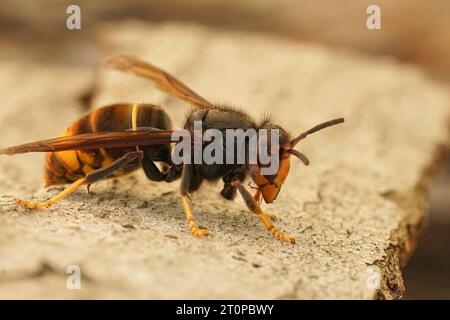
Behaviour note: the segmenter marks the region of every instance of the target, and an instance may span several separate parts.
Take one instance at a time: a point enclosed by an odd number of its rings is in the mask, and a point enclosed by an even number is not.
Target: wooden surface
[[[320,133],[301,143],[301,149],[313,163],[307,168],[296,162],[276,202],[266,208],[277,214],[279,227],[299,238],[296,245],[281,243],[273,239],[255,217],[248,213],[240,198],[231,203],[219,197],[220,185],[206,186],[192,197],[194,210],[201,225],[208,227],[215,235],[210,239],[195,239],[189,234],[177,193],[178,183],[149,183],[141,172],[120,180],[103,182],[92,187],[93,194],[87,195],[84,189],[50,209],[32,213],[15,207],[12,203],[14,197],[32,197],[44,199],[60,190],[38,188],[43,165],[42,154],[0,158],[0,297],[45,298],[326,298],[399,298],[405,290],[399,266],[406,263],[414,247],[426,213],[425,193],[432,170],[438,167],[438,157],[448,143],[448,123],[450,108],[448,92],[413,68],[401,66],[389,59],[374,59],[250,33],[212,31],[188,25],[151,25],[129,22],[105,26],[99,30],[98,44],[106,54],[131,53],[168,70],[208,99],[243,107],[258,118],[269,111],[276,121],[294,134],[324,120],[343,115],[347,121],[342,127]],[[112,71],[99,70],[96,76],[97,86],[92,85],[93,74],[84,70],[33,66],[24,75],[24,65],[10,62],[0,69],[0,95],[3,100],[0,121],[4,133],[0,139],[1,146],[54,136],[67,127],[81,111],[78,97],[92,87],[95,107],[121,101],[158,103],[166,107],[179,127],[187,108],[185,104],[161,94],[146,81]],[[81,266],[82,290],[67,290],[65,268],[73,264]],[[373,286],[370,270],[380,270],[380,290]]]

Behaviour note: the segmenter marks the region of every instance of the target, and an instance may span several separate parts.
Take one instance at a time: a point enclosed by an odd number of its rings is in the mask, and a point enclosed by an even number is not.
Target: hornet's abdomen
[[[107,131],[119,131],[147,127],[157,128],[163,130],[170,130],[172,126],[171,121],[168,115],[161,107],[149,104],[114,104],[97,109],[79,119],[70,126],[61,136],[68,136],[80,134]],[[92,171],[109,165],[122,156],[131,151],[135,151],[137,148],[121,148],[114,149],[72,150],[47,153],[46,158],[45,183],[46,186],[57,184],[68,183],[76,181]],[[114,176],[119,176],[133,171],[139,167],[139,162],[136,161],[129,164],[128,166],[114,174]],[[143,151],[152,153],[152,147],[142,147]],[[162,151],[170,153],[170,149]],[[170,146],[165,146],[165,148],[170,148]]]

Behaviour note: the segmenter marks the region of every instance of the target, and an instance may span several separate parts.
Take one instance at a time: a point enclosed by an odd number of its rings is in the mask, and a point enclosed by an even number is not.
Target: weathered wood
[[[248,213],[240,199],[228,203],[218,195],[221,186],[206,186],[193,196],[193,208],[201,224],[209,228],[215,235],[210,239],[195,239],[189,234],[178,198],[177,184],[152,183],[146,180],[141,172],[122,180],[103,182],[91,187],[94,194],[88,195],[82,190],[49,210],[31,213],[9,204],[13,197],[25,194],[20,191],[25,173],[39,171],[43,165],[40,161],[27,162],[29,155],[20,156],[20,168],[9,158],[0,160],[2,183],[0,187],[0,297],[171,298],[399,298],[405,290],[400,269],[412,252],[426,212],[425,192],[432,169],[436,168],[438,155],[448,144],[448,121],[450,114],[450,101],[447,91],[411,67],[401,66],[388,59],[371,59],[312,45],[298,44],[263,35],[213,31],[185,25],[150,25],[131,22],[103,27],[98,38],[107,53],[131,53],[166,69],[210,100],[241,106],[258,117],[269,111],[275,120],[295,134],[319,122],[340,116],[347,117],[345,125],[322,132],[302,142],[299,147],[313,162],[308,168],[296,163],[276,202],[265,207],[278,215],[280,228],[298,237],[297,245],[281,243],[273,239],[255,217]],[[74,95],[66,95],[51,88],[56,83],[65,88],[64,74],[47,73],[47,84],[39,83],[43,70],[36,67],[26,83],[17,88],[0,86],[0,97],[18,92],[2,106],[1,121],[9,134],[1,137],[1,147],[31,138],[25,129],[34,130],[24,113],[15,114],[14,123],[6,113],[20,101],[19,89],[48,92],[32,100],[35,110],[49,110],[51,117],[36,113],[35,119],[41,126],[40,137],[52,137],[71,123],[74,114],[51,111],[45,107],[63,99],[70,105],[76,104]],[[112,71],[99,71],[95,100],[97,106],[120,101],[161,103],[166,108],[180,127],[187,105],[157,91],[149,82]],[[66,267],[73,264],[80,265],[83,277],[82,290],[65,290]],[[0,68],[1,83],[19,72]],[[81,78],[74,77],[69,80],[73,90],[82,92]],[[377,289],[376,282],[371,270],[381,271],[381,288]],[[58,191],[45,192],[41,189],[35,197],[43,199]]]

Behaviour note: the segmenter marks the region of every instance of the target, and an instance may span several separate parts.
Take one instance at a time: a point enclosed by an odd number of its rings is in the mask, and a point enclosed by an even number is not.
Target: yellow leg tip
[[[278,229],[271,229],[272,233],[275,238],[281,241],[288,241],[293,244],[297,243],[296,242],[296,238],[287,234],[284,233]]]
[[[288,241],[292,243],[293,244],[295,244],[296,240],[296,238],[287,234],[284,233],[280,230],[272,223],[273,216],[274,215],[266,212],[262,212],[258,215],[261,220],[265,226],[271,233],[275,238],[281,241]]]
[[[197,227],[191,227],[190,232],[191,230],[191,234],[197,237],[204,237],[209,236],[211,235],[208,229],[204,229]]]
[[[16,199],[15,201],[16,203],[24,208],[31,209],[35,209],[44,207],[48,208],[49,206],[50,205],[46,202],[31,202],[19,199]]]

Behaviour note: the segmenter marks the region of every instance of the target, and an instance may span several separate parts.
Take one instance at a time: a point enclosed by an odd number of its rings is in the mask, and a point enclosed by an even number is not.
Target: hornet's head
[[[266,175],[261,172],[261,170],[264,166],[259,163],[257,164],[248,164],[249,173],[252,179],[256,184],[260,193],[261,193],[265,203],[272,203],[276,198],[281,188],[289,173],[290,167],[290,157],[294,156],[300,159],[305,165],[309,165],[309,161],[306,156],[294,148],[300,141],[308,136],[308,135],[330,126],[332,126],[344,122],[344,118],[333,119],[315,126],[292,139],[287,132],[279,126],[267,121],[260,126],[260,129],[267,129],[268,132],[272,129],[278,129],[279,135],[278,151],[279,158],[278,169],[276,173],[271,175]],[[269,135],[259,136],[259,139],[267,139],[268,150],[270,150],[271,141]]]

